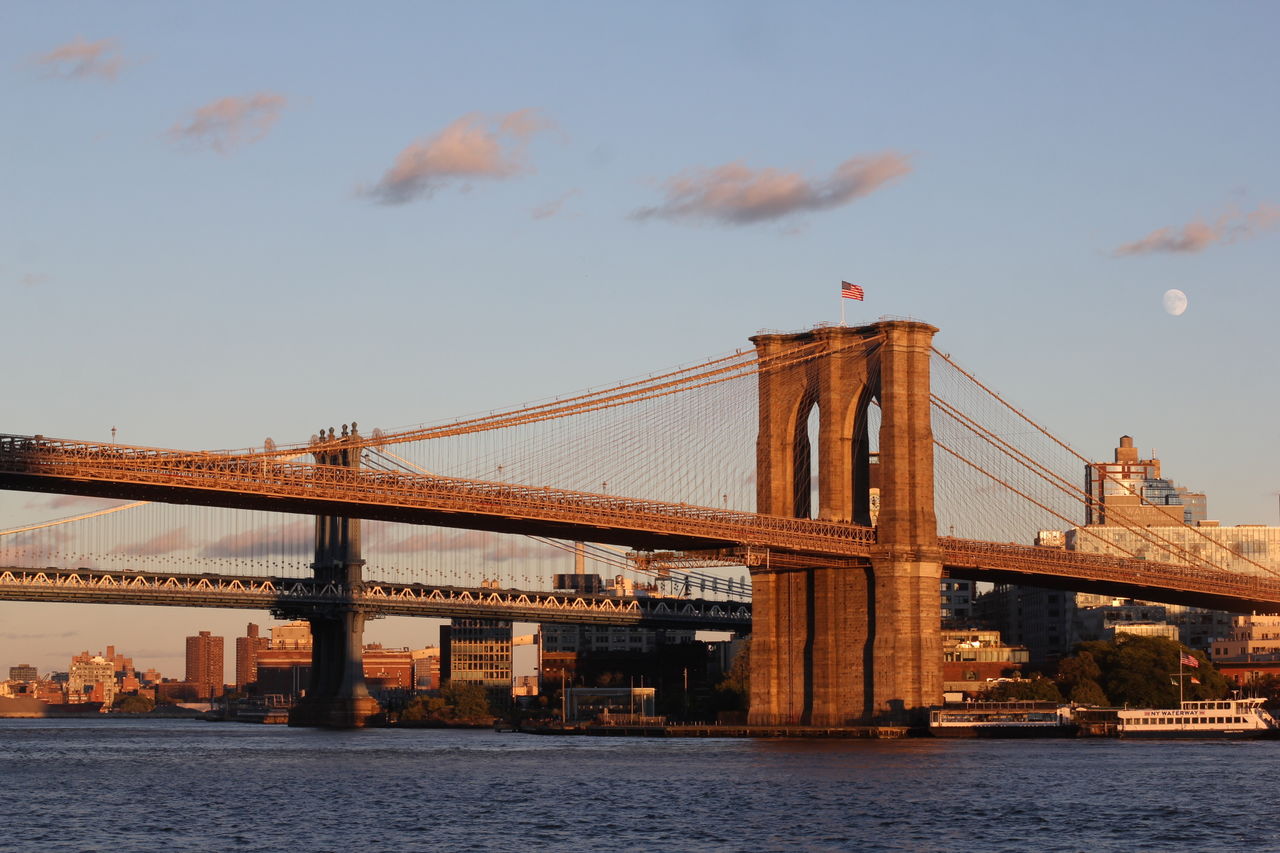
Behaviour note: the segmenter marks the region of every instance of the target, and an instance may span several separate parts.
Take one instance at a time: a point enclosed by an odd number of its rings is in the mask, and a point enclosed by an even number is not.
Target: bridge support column
[[[818,408],[818,519],[870,523],[867,408],[877,398],[881,409],[879,472],[881,504],[877,545],[868,567],[773,570],[768,565],[753,567],[753,616],[750,715],[751,724],[835,726],[877,722],[914,722],[942,699],[939,588],[941,569],[933,507],[933,446],[930,420],[929,359],[934,328],[921,323],[892,321],[854,328],[824,328],[797,335],[764,335],[753,338],[765,366],[760,375],[760,430],[758,440],[758,512],[807,518],[812,486],[808,424],[811,408]]]
[[[354,599],[363,586],[360,532],[360,520],[334,516],[316,516],[316,553],[312,568],[317,581],[334,586],[347,599],[345,604],[304,614],[311,626],[312,644],[311,677],[306,695],[290,712],[289,725],[337,728],[357,728],[376,723],[381,707],[368,691],[363,672],[363,632],[366,616]],[[315,452],[316,464],[348,467],[359,467],[359,447],[333,446],[332,442],[341,442],[330,428],[327,440],[323,434],[319,440],[329,446]],[[349,438],[358,437],[353,423]],[[349,437],[344,424],[342,437]]]

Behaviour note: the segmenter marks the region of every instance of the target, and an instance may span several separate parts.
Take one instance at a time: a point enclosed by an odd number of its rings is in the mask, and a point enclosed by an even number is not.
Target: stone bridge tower
[[[751,653],[751,724],[832,726],[918,722],[926,708],[942,702],[939,585],[942,570],[934,507],[930,380],[931,339],[938,329],[915,321],[884,321],[861,327],[823,327],[799,334],[764,334],[751,338],[765,367],[759,374],[759,428],[757,450],[757,512],[788,517],[811,517],[811,451],[808,431],[811,409],[818,408],[818,519],[870,525],[868,407],[878,401],[881,412],[878,464],[880,499],[877,540],[868,567],[777,569],[753,567],[753,637]],[[780,369],[766,367],[774,358],[786,362]]]
[[[372,723],[381,708],[366,687],[363,668],[363,632],[366,615],[353,598],[363,588],[360,519],[322,515],[316,517],[314,576],[318,582],[335,585],[347,598],[345,603],[289,615],[305,618],[310,623],[312,639],[312,663],[307,695],[290,712],[289,725],[340,728],[361,727]],[[359,468],[361,448],[355,441],[360,437],[353,422],[349,433],[344,423],[340,437],[329,428],[327,438],[322,432],[313,455],[316,465]]]

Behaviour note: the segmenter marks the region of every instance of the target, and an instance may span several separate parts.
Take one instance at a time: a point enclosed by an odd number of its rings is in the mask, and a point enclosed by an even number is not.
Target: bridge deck
[[[358,607],[370,615],[446,618],[482,618],[532,622],[622,625],[641,627],[747,631],[750,626],[750,604],[682,598],[629,597],[372,582],[354,591],[308,579],[76,569],[31,569],[0,567],[0,600],[250,609],[268,609],[288,616],[327,607]]]
[[[0,488],[311,514],[325,514],[623,544],[639,550],[746,547],[776,554],[777,567],[820,564],[867,565],[875,543],[875,529],[837,522],[788,518],[523,485],[281,462],[268,458],[141,448],[18,436],[0,436]],[[1240,611],[1280,611],[1280,580],[1192,566],[1036,547],[943,537],[939,542],[945,568],[957,577],[1097,592]]]

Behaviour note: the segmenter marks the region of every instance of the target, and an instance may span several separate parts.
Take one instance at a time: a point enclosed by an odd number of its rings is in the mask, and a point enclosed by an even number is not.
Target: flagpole
[[[840,304],[841,308],[840,315],[840,324],[842,327],[845,326],[845,299],[842,292],[840,299]]]

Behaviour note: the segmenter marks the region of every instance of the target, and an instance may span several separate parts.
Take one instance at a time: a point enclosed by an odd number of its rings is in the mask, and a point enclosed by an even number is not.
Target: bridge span
[[[666,597],[588,595],[569,593],[460,587],[368,581],[354,590],[338,583],[296,578],[78,569],[0,567],[0,600],[247,609],[266,609],[283,618],[298,618],[319,608],[356,606],[369,617],[388,616],[495,619],[544,623],[566,623],[747,632],[750,627],[750,605],[745,603]]]
[[[1088,462],[959,367],[954,394],[941,395],[930,380],[933,359],[956,366],[931,344],[937,328],[914,320],[887,319],[868,325],[755,335],[754,351],[556,401],[431,428],[372,435],[322,433],[309,444],[242,452],[194,452],[0,434],[0,489],[316,515],[314,584],[299,592],[362,589],[359,518],[624,545],[637,551],[743,549],[752,578],[751,720],[753,724],[835,726],[918,719],[942,698],[938,584],[943,575],[1096,592],[1234,610],[1275,610],[1280,603],[1280,581],[1274,568],[1211,542],[1183,546],[1118,511],[1107,513],[1142,545],[1095,554],[938,535],[934,459],[953,459],[975,488],[955,504],[988,512],[987,525],[974,531],[993,540],[1094,517],[1100,498],[1080,487],[1079,469],[1056,469],[1020,443],[1022,435],[1040,436],[1079,465]],[[537,483],[607,484],[597,471],[620,470],[645,494],[702,501],[702,505],[482,479],[491,467],[364,465],[362,452],[425,439],[447,438],[643,404],[741,379],[751,386],[750,431],[722,431],[720,446],[701,441],[721,422],[723,396],[710,396],[704,411],[629,410],[590,433],[537,451],[556,461],[511,478]],[[328,680],[311,691],[331,704],[306,719],[355,726],[369,705],[359,683],[358,642],[366,610],[348,595],[337,614],[311,603],[313,631],[328,663],[312,667]],[[715,448],[739,451],[754,442],[753,467],[726,476],[717,456],[704,463],[718,475],[705,483],[683,476],[698,456]],[[1035,508],[1038,527],[1015,523],[989,490]],[[729,491],[750,482],[756,512],[729,509]],[[565,481],[558,477],[580,459],[584,445],[600,453]],[[679,444],[645,443],[641,430],[681,439]],[[501,476],[505,455],[485,455]],[[999,423],[985,422],[987,404],[997,407]],[[648,491],[655,482],[675,489]]]

